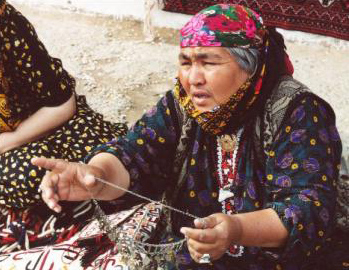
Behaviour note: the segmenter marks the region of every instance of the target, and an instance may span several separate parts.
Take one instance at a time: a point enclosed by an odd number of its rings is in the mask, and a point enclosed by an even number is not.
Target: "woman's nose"
[[[192,85],[201,85],[205,83],[205,76],[203,70],[199,67],[195,65],[193,65],[190,70],[189,73],[189,83]]]

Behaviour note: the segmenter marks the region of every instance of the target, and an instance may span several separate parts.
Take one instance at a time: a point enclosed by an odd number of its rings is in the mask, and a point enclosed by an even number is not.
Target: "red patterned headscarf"
[[[181,40],[180,44],[182,48],[189,47],[228,47],[255,48],[260,51],[260,60],[256,74],[247,80],[229,100],[226,104],[222,104],[211,111],[206,112],[202,112],[196,109],[178,80],[174,90],[175,96],[190,116],[194,118],[201,127],[207,132],[213,135],[221,134],[233,120],[236,123],[240,122],[236,119],[243,119],[251,107],[259,97],[266,72],[266,58],[269,46],[268,32],[264,26],[262,18],[254,11],[244,6],[233,4],[218,4],[207,8],[196,14],[180,31],[181,36]]]
[[[249,47],[259,48],[263,45],[263,41],[266,31],[264,27],[262,18],[254,11],[244,6],[231,4],[219,4],[207,8],[196,14],[181,30],[181,47],[213,46],[216,47],[240,47],[251,48]]]

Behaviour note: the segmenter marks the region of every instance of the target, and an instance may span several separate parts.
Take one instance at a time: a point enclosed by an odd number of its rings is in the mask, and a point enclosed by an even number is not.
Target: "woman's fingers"
[[[213,229],[197,229],[185,227],[184,226],[181,230],[182,233],[187,237],[198,242],[205,243],[215,243],[216,241],[216,231]]]
[[[39,158],[33,158],[32,161],[33,164],[49,170],[50,172],[46,174],[41,183],[42,197],[46,204],[52,209],[59,212],[61,208],[58,203],[60,200],[77,201],[89,199],[89,198],[99,196],[105,185],[96,180],[95,175],[101,175],[97,167],[95,167],[84,164],[75,163],[57,159],[49,159],[41,157]]]
[[[223,256],[226,251],[231,243],[231,240],[229,236],[229,230],[232,226],[231,225],[230,218],[226,215],[217,213],[205,218],[197,219],[194,222],[195,228],[189,228],[185,227],[181,228],[181,232],[184,234],[187,239],[188,248],[193,259],[198,262],[203,254],[209,254],[212,260],[216,260]]]
[[[188,249],[194,261],[199,262],[200,258],[205,254],[209,254],[212,260],[216,260],[220,258],[225,251],[225,248],[220,245],[220,244],[216,242],[215,236],[206,231],[213,230],[211,229],[201,230],[193,229],[197,231],[190,231],[186,234],[187,238],[187,243]],[[200,230],[202,232],[196,232]]]
[[[42,197],[44,201],[48,206],[51,209],[57,212],[61,212],[61,207],[58,203],[60,198],[59,197],[58,190],[57,188],[59,179],[59,175],[54,173],[49,172],[45,174],[45,175],[40,186],[40,188],[42,192]]]
[[[36,157],[31,160],[31,161],[33,165],[41,167],[51,171],[60,172],[64,170],[68,164],[66,161],[58,159],[50,159],[43,157]]]
[[[199,263],[200,258],[201,258],[204,253],[198,253],[195,249],[188,245],[188,249],[190,254],[192,258],[195,262]]]
[[[218,223],[218,222],[214,216],[207,216],[209,217],[195,219],[194,222],[195,227],[199,229],[203,229],[214,228]]]

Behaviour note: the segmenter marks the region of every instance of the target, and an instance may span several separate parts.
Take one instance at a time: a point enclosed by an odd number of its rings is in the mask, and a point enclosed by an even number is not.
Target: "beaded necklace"
[[[236,212],[234,206],[234,194],[231,190],[232,185],[236,178],[237,173],[239,146],[241,136],[243,132],[243,127],[237,131],[237,134],[227,135],[223,135],[217,138],[217,160],[218,158],[217,166],[219,185],[219,196],[218,200],[222,205],[222,213],[232,215]],[[244,250],[243,246],[232,244],[226,253],[233,257],[238,257],[242,256]]]

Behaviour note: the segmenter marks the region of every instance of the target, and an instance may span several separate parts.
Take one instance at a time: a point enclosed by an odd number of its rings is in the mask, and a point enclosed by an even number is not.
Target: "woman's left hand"
[[[0,154],[2,154],[10,150],[11,150],[16,147],[14,144],[13,140],[14,134],[13,132],[2,132],[4,133],[0,133]]]
[[[196,228],[190,228],[184,227],[180,229],[187,239],[187,243],[189,251],[193,260],[199,263],[201,257],[205,254],[210,254],[210,260],[216,260],[222,257],[232,243],[238,243],[241,237],[242,232],[241,225],[238,220],[228,215],[220,213],[217,213],[204,218],[195,220],[194,224]]]

